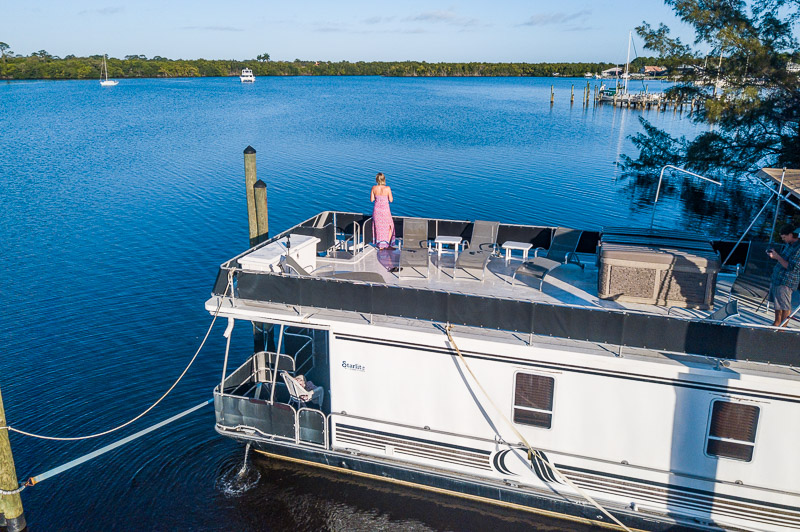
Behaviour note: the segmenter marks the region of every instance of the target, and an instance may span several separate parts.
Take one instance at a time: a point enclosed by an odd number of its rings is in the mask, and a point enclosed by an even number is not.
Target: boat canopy
[[[758,177],[765,177],[779,184],[782,184],[783,188],[799,199],[800,199],[800,169],[770,168],[763,168],[757,173]]]

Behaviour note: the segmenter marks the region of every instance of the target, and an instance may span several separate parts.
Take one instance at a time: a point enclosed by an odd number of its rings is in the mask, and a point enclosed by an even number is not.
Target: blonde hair
[[[386,183],[385,175],[383,173],[379,172],[376,176],[376,183],[379,185],[385,185]]]

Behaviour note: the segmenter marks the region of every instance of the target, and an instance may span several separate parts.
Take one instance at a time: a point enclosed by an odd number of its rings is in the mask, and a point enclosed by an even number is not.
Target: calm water
[[[325,209],[369,211],[369,189],[376,171],[384,171],[395,194],[394,214],[586,227],[649,222],[652,193],[620,178],[616,163],[621,153],[633,153],[627,136],[640,130],[638,112],[568,105],[569,85],[575,82],[578,101],[584,80],[556,80],[556,105],[549,106],[550,79],[261,78],[252,86],[231,79],[122,80],[118,87],[101,89],[96,82],[41,82],[0,84],[0,299],[0,383],[10,424],[22,429],[59,436],[74,436],[107,429],[135,416],[161,395],[189,361],[211,320],[203,310],[219,264],[245,249],[248,241],[242,151],[249,144],[258,149],[258,176],[267,182],[273,233]],[[213,432],[213,410],[208,406],[177,423],[22,493],[31,530],[188,529],[265,530],[465,530],[575,527],[411,491],[405,491],[255,459],[256,488],[236,495],[230,480],[243,462],[243,447]],[[75,443],[53,443],[11,435],[19,476],[36,475],[207,399],[219,378],[224,345],[219,325],[195,365],[166,401],[142,420],[111,437]],[[698,208],[692,214],[668,198],[658,209],[657,225],[715,225],[721,216],[714,208]],[[699,130],[674,113],[646,113],[657,126],[692,136]],[[239,330],[233,348],[244,356],[249,343]]]

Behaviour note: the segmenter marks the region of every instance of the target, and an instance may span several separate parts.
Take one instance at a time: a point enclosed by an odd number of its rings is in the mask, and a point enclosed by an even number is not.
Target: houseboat
[[[373,220],[366,214],[325,211],[222,263],[205,310],[227,323],[228,345],[220,384],[214,389],[216,430],[270,457],[540,514],[617,529],[665,530],[682,526],[700,529],[800,530],[800,332],[794,319],[783,328],[772,327],[757,272],[768,267],[762,243],[718,241],[697,233],[636,228],[607,228],[597,231],[443,219],[394,218],[399,249],[379,249],[373,241]],[[253,336],[254,350],[230,350],[233,332]]]

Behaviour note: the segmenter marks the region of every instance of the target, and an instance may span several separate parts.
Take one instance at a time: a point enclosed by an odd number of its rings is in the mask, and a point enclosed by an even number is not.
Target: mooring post
[[[551,85],[551,96],[550,100],[551,106],[554,102],[554,87],[555,86]]]
[[[246,185],[246,194],[249,229],[250,246],[253,247],[258,243],[258,229],[254,187],[257,179],[256,172],[256,151],[253,147],[248,145],[244,152],[245,179]]]
[[[571,105],[574,104],[574,84],[572,84],[571,87],[571,94],[570,103]]]
[[[244,152],[245,175],[250,247],[252,247],[268,239],[268,217],[266,197],[266,186],[263,181],[257,179],[256,170],[256,151],[253,147],[248,145]],[[265,350],[265,341],[264,324],[253,322],[254,351],[261,351]]]
[[[0,527],[4,527],[7,532],[20,532],[26,528],[26,524],[20,494],[16,493],[12,495],[0,495]],[[10,444],[9,433],[8,429],[0,429],[0,489],[10,491],[18,489],[19,487]],[[6,427],[7,423],[2,400],[2,396],[0,392],[0,426]]]
[[[257,241],[260,243],[268,239],[268,215],[267,192],[267,188],[265,182],[259,179],[254,183],[254,197],[256,210],[257,226]]]

